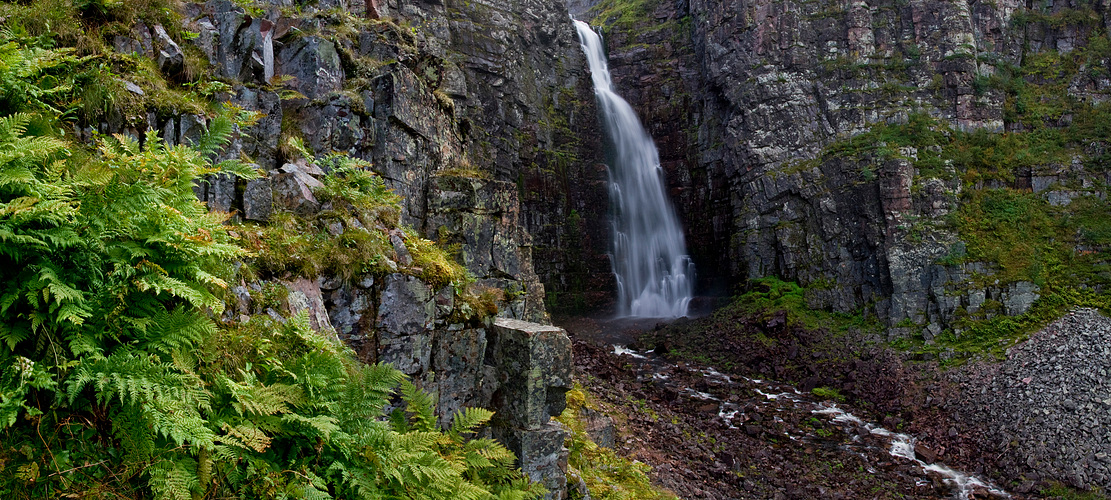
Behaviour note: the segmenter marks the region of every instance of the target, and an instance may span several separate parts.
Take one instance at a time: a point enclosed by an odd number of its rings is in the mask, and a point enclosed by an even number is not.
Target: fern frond
[[[469,433],[474,432],[476,428],[487,423],[495,413],[486,409],[468,407],[456,412],[453,416],[449,435],[456,439],[461,439],[464,433]]]
[[[200,485],[196,474],[197,466],[196,461],[189,457],[177,456],[172,460],[162,460],[151,465],[147,471],[149,475],[151,488],[156,500],[192,500],[194,491],[200,492]]]
[[[253,415],[257,416],[280,415],[290,413],[291,409],[302,401],[303,393],[299,387],[291,385],[281,384],[265,385],[254,383],[240,383],[229,379],[224,381],[233,399],[232,405],[240,415],[247,416]]]
[[[260,453],[269,448],[272,439],[264,432],[256,427],[246,424],[241,424],[234,426],[225,426],[226,435],[222,436],[220,440],[232,445],[242,448],[249,449]]]
[[[253,180],[262,177],[257,169],[251,165],[238,160],[225,160],[213,166],[212,173],[225,174],[230,174],[245,180]]]
[[[229,142],[232,135],[235,129],[235,124],[228,112],[220,113],[208,122],[208,130],[199,140],[193,148],[205,156],[212,155]]]
[[[419,431],[430,431],[434,429],[436,424],[434,413],[434,408],[435,402],[432,395],[421,390],[408,380],[402,380],[401,385],[402,399],[407,403],[406,411],[412,415],[412,422],[413,428]]]
[[[195,312],[180,307],[171,311],[160,310],[149,321],[149,327],[142,329],[139,337],[141,349],[151,352],[156,352],[168,355],[177,349],[188,348],[196,344],[207,335],[213,335],[216,331],[215,326],[210,319]]]
[[[314,431],[311,433],[306,433],[306,435],[322,437],[327,439],[341,430],[333,417],[326,415],[320,415],[308,417],[295,413],[281,415],[281,420],[285,423],[300,424],[304,429]]]

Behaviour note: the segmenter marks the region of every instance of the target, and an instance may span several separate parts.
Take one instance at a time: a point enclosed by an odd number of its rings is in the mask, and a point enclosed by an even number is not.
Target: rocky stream
[[[1006,491],[981,474],[967,473],[945,461],[958,456],[950,450],[930,448],[904,429],[905,421],[873,414],[871,410],[842,402],[822,391],[804,392],[789,384],[720,371],[706,364],[669,360],[652,351],[632,348],[644,332],[660,327],[655,320],[605,320],[578,318],[563,322],[572,338],[576,360],[576,377],[614,418],[616,430],[613,446],[618,451],[653,466],[654,480],[685,498],[731,499],[736,498],[956,498],[1028,498],[1021,494]],[[607,443],[607,430],[594,433]],[[595,426],[600,429],[608,427],[604,421]]]

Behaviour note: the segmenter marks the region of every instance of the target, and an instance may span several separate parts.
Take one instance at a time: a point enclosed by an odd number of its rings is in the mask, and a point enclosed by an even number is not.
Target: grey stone
[[[517,456],[522,472],[530,478],[546,487],[550,492],[542,498],[548,500],[557,500],[564,497],[567,482],[565,474],[569,452],[562,444],[570,433],[557,422],[549,422],[537,428],[529,430],[494,427],[494,437],[505,444]]]
[[[213,174],[206,177],[199,185],[200,191],[198,198],[206,202],[210,210],[217,211],[230,212],[234,207],[236,196],[236,178],[230,174]]]
[[[311,176],[300,171],[294,171],[274,175],[271,179],[271,185],[274,205],[299,214],[306,214],[314,211],[320,206],[311,189],[323,187],[323,183]]]
[[[402,336],[395,335],[391,332],[384,332],[380,331],[378,341],[378,361],[388,363],[407,375],[416,376],[429,373],[432,351],[432,344],[433,334],[428,331]]]
[[[333,42],[318,36],[305,36],[284,47],[279,51],[276,62],[278,73],[292,77],[290,86],[309,99],[319,98],[342,89],[344,77],[338,53]]]
[[[324,334],[338,341],[335,330],[331,324],[329,317],[318,282],[302,278],[293,281],[281,283],[289,290],[287,301],[291,314],[306,313],[312,328],[319,333]]]
[[[965,392],[972,400],[950,406],[964,420],[976,424],[985,434],[985,442],[995,443],[995,450],[984,450],[998,455],[1001,469],[1010,478],[1031,477],[1057,478],[1079,488],[1091,482],[1103,487],[1109,486],[1101,455],[1111,444],[1111,435],[1098,430],[1111,425],[1111,420],[1102,402],[1111,399],[1111,393],[1099,373],[1111,370],[1111,361],[1104,346],[1111,342],[1111,320],[1092,309],[1077,309],[1030,336],[1029,340],[1010,348],[1005,362],[989,367],[970,367],[966,369],[977,383],[966,387]]]
[[[484,371],[484,358],[487,345],[486,332],[484,328],[449,331],[437,331],[435,335],[435,344],[432,363],[432,369],[436,372],[438,394],[437,413],[441,426],[446,428],[450,425],[451,417],[465,406],[480,407],[490,404],[489,400],[482,401],[479,389],[483,381]]]
[[[616,432],[613,419],[605,414],[587,407],[583,407],[579,413],[580,420],[583,422],[585,430],[589,439],[599,446],[605,448],[614,448]]]
[[[389,239],[397,257],[397,262],[401,265],[406,267],[412,265],[413,259],[400,235],[396,231],[390,234]]]
[[[122,80],[125,86],[126,90],[135,94],[141,96],[145,95],[145,92],[136,84],[132,82],[126,80]]]
[[[243,8],[228,0],[209,0],[204,7],[204,12],[207,16],[207,25],[215,29],[215,36],[199,37],[197,44],[209,57],[210,61],[215,67],[218,75],[226,78],[239,79],[246,75],[246,63],[251,53],[240,50],[239,35],[240,28],[250,19]]]
[[[156,61],[161,71],[165,74],[171,76],[176,76],[181,74],[184,70],[184,54],[178,44],[172,39],[161,25],[156,24],[153,29],[153,38],[158,51]]]
[[[1021,281],[1010,285],[1002,300],[1007,315],[1013,316],[1025,313],[1039,296],[1038,292],[1040,288],[1031,282]]]
[[[393,336],[399,337],[421,333],[431,327],[435,312],[435,303],[432,299],[432,295],[427,284],[415,277],[399,274],[391,274],[385,278],[385,286],[381,296],[377,317],[377,327]]]
[[[396,64],[390,67],[391,71],[379,79],[379,86],[383,95],[389,99],[380,103],[391,118],[395,119],[409,130],[426,139],[432,139],[438,136],[437,132],[443,125],[440,121],[443,117],[438,104],[430,89],[405,65]]]
[[[512,319],[499,318],[495,321],[492,340],[492,361],[499,370],[500,397],[496,395],[494,403],[500,419],[508,425],[523,429],[537,429],[549,422],[551,416],[559,415],[566,406],[565,393],[572,387],[570,341],[563,329]]]
[[[446,317],[451,314],[455,307],[455,294],[454,287],[449,285],[440,289],[435,295],[436,311],[436,317]]]
[[[267,221],[273,212],[273,194],[269,179],[255,179],[247,182],[243,195],[244,215],[245,219],[263,222]]]

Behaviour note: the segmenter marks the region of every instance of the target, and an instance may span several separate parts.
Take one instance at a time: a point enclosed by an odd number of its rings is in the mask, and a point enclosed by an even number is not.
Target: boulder
[[[159,67],[163,74],[173,77],[180,75],[184,72],[184,54],[179,46],[168,34],[162,25],[156,24],[153,29],[153,38],[158,51],[156,60]]]

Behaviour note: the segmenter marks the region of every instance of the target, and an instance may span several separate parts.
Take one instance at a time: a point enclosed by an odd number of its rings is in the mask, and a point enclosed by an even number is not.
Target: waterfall
[[[618,314],[622,316],[645,317],[680,317],[686,315],[691,296],[694,266],[687,253],[682,227],[665,193],[657,148],[630,105],[614,91],[601,38],[588,24],[575,20],[575,25],[592,74],[593,83],[610,151],[610,196],[613,207],[613,267],[618,287]]]

